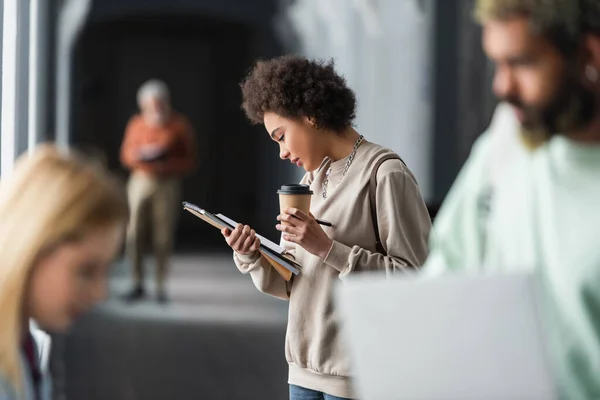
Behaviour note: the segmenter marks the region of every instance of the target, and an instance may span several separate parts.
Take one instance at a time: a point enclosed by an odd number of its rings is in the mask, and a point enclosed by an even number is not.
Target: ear
[[[304,117],[305,121],[310,125],[315,128],[317,127],[317,125],[313,117]]]
[[[587,57],[584,61],[584,80],[586,84],[598,89],[600,89],[600,36],[590,34],[585,37],[584,42]]]

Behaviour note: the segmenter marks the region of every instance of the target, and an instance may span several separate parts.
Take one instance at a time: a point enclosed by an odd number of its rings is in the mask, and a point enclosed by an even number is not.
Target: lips
[[[296,159],[291,160],[291,162],[299,167],[303,166],[302,165],[302,161],[298,158],[294,158]]]

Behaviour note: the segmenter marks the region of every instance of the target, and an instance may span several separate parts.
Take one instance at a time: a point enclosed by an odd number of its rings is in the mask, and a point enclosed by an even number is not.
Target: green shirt
[[[561,399],[600,399],[600,145],[580,145],[562,136],[557,136],[535,151],[528,151],[518,140],[518,131],[505,106],[501,105],[489,130],[479,139],[438,215],[431,238],[431,252],[425,267],[425,274],[437,274],[447,271],[494,272],[532,270],[542,283],[541,300],[550,351]]]

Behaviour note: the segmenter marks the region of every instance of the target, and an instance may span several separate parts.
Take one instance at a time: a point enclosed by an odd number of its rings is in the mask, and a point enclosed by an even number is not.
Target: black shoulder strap
[[[376,240],[376,248],[378,252],[384,255],[388,255],[386,250],[381,242],[378,225],[378,222],[376,206],[377,178],[378,170],[382,163],[388,160],[393,159],[398,159],[405,165],[404,161],[396,154],[388,154],[383,156],[376,161],[371,173],[370,182],[369,192],[370,204],[370,209],[372,221]]]

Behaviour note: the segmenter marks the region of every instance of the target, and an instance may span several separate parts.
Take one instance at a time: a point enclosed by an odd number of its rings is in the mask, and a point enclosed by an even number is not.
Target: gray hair
[[[137,102],[140,107],[145,99],[151,98],[155,98],[166,103],[170,102],[170,92],[168,86],[162,81],[157,79],[153,79],[144,83],[139,89],[137,93]]]

